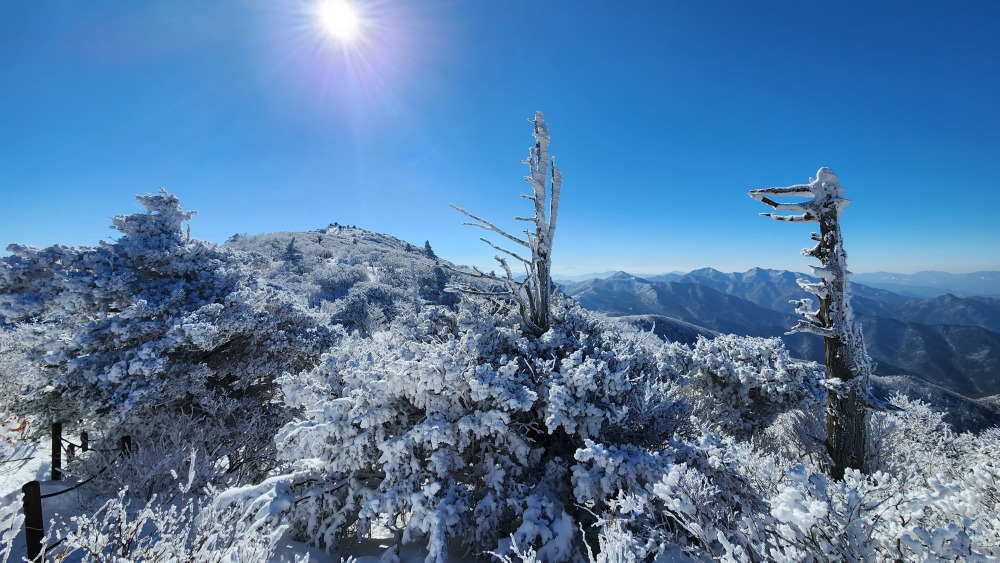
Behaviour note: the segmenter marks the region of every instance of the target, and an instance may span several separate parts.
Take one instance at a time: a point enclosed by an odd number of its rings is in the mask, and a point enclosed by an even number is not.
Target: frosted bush
[[[1000,553],[1000,471],[995,460],[998,433],[994,428],[978,435],[966,434],[956,435],[943,420],[943,413],[936,412],[926,404],[897,395],[890,400],[897,409],[872,416],[873,443],[879,445],[873,456],[873,467],[882,469],[867,477],[854,470],[847,471],[843,480],[832,479],[815,468],[799,465],[788,468],[781,483],[754,480],[757,489],[767,492],[771,510],[757,514],[743,529],[744,543],[760,558],[776,561],[824,561],[834,559],[858,561],[993,561]]]
[[[773,499],[764,554],[771,561],[824,561],[835,559],[858,561],[939,561],[943,560],[992,561],[999,555],[997,505],[984,506],[980,501],[985,498],[995,499],[998,473],[994,467],[972,469],[964,483],[941,478],[930,478],[926,484],[915,485],[879,471],[868,477],[850,469],[842,481],[833,480],[822,474],[810,474],[802,469],[792,470],[787,486]]]
[[[682,419],[671,381],[677,376],[661,341],[602,319],[561,298],[552,310],[553,328],[536,339],[520,331],[518,314],[488,314],[478,302],[466,301],[457,313],[432,306],[369,337],[351,336],[325,355],[321,364],[307,373],[286,376],[282,381],[287,403],[302,414],[277,435],[278,447],[291,466],[311,477],[292,486],[301,500],[290,511],[301,538],[329,548],[343,544],[354,534],[363,533],[375,522],[387,521],[403,542],[426,540],[431,560],[445,560],[449,541],[458,539],[474,550],[509,554],[511,535],[516,545],[534,550],[542,560],[565,561],[584,553],[578,526],[594,519],[581,503],[603,510],[607,492],[590,486],[591,495],[577,485],[578,453],[605,439],[666,444]],[[638,429],[632,413],[646,428]],[[650,473],[650,483],[661,476]]]
[[[175,503],[163,502],[155,496],[138,508],[128,498],[127,491],[123,490],[92,514],[72,517],[58,550],[61,555],[79,561],[183,561],[216,562],[267,561],[273,555],[276,544],[286,528],[268,522],[258,522],[238,504],[221,507],[212,500],[210,491],[204,496],[189,496]]]
[[[688,369],[688,378],[685,393],[699,418],[709,422],[711,428],[741,438],[758,435],[777,421],[782,414],[791,412],[810,413],[821,412],[825,394],[822,385],[822,369],[815,363],[792,360],[779,339],[724,335],[711,339],[700,337],[695,345]]]

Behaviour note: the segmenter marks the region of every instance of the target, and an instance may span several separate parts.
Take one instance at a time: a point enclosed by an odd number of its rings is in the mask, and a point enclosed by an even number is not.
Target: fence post
[[[89,449],[89,434],[85,431],[80,432],[81,447],[81,451],[86,453]]]
[[[62,479],[62,426],[61,422],[53,422],[52,427],[51,458],[51,480],[57,481]]]
[[[42,550],[42,543],[44,539],[44,527],[42,511],[40,485],[38,481],[32,481],[22,486],[23,498],[24,526],[26,546],[26,556],[29,561],[39,561]]]
[[[121,454],[127,456],[131,454],[132,448],[132,443],[130,435],[125,435],[121,437],[119,442]]]

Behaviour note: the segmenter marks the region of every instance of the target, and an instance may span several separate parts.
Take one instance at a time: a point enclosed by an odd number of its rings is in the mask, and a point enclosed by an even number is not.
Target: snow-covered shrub
[[[193,489],[216,488],[259,482],[275,467],[277,455],[273,441],[276,420],[284,420],[286,416],[278,404],[264,404],[251,408],[244,402],[217,394],[204,399],[202,409],[166,410],[146,413],[143,419],[109,423],[105,428],[91,428],[91,452],[81,452],[66,465],[69,475],[94,478],[78,495],[84,509],[90,508],[92,499],[108,499],[121,490],[128,490],[131,501],[143,503],[155,496],[167,501],[176,491],[176,472],[187,475]],[[130,436],[131,446],[129,455],[121,455],[117,440],[123,436]]]
[[[274,552],[276,543],[286,529],[268,520],[257,520],[255,514],[240,503],[219,503],[211,490],[191,495],[191,481],[179,487],[181,493],[174,502],[166,502],[155,496],[140,506],[131,501],[127,490],[123,490],[93,513],[72,517],[57,553],[78,561],[190,561],[207,562],[268,561]]]
[[[744,529],[745,524],[766,508],[766,499],[760,493],[759,482],[772,479],[774,464],[746,443],[740,444],[702,429],[697,436],[687,439],[676,436],[668,444],[656,449],[630,445],[603,445],[589,442],[575,454],[579,463],[574,468],[574,490],[577,502],[599,509],[606,517],[621,520],[628,536],[648,554],[686,553],[693,557],[709,554],[720,557],[728,547],[744,549],[748,541]],[[757,464],[756,472],[746,471],[748,464]]]
[[[312,279],[315,288],[310,297],[311,306],[318,307],[324,301],[333,302],[346,296],[351,289],[359,283],[369,280],[368,270],[364,266],[339,263],[333,263],[320,266],[313,270]]]
[[[954,470],[963,471],[968,467],[955,464],[955,460],[965,460],[976,450],[977,436],[956,434],[945,421],[945,413],[933,410],[929,404],[919,400],[912,400],[897,392],[890,399],[890,403],[898,410],[876,413],[871,420],[873,437],[878,437],[872,456],[873,466],[903,478],[918,476],[925,478],[944,473],[954,476]],[[983,437],[988,439],[993,433],[986,432]]]
[[[0,563],[6,563],[10,557],[15,548],[14,544],[22,528],[24,519],[21,502],[21,491],[14,489],[0,496]]]
[[[995,456],[1000,444],[997,428],[977,434],[955,434],[943,420],[943,413],[933,411],[927,404],[897,394],[890,400],[897,410],[878,413],[872,417],[872,435],[879,447],[871,458],[875,471],[869,477],[849,469],[842,480],[831,478],[814,467],[791,466],[780,484],[756,482],[756,488],[769,496],[770,510],[757,515],[744,529],[744,545],[750,547],[759,559],[774,561],[823,561],[832,560],[871,561],[993,561],[1000,555],[1000,467]]]
[[[34,368],[23,358],[28,349],[31,336],[29,327],[13,326],[5,326],[0,320],[0,418],[9,413],[14,412],[22,391],[23,381],[31,379],[30,371]]]
[[[300,300],[274,287],[258,283],[248,265],[258,259],[188,238],[182,224],[193,215],[182,210],[176,196],[164,192],[138,197],[147,212],[114,217],[114,224],[121,234],[119,240],[92,248],[53,247],[41,250],[12,245],[10,257],[0,258],[0,314],[9,327],[31,336],[24,358],[33,371],[23,387],[28,398],[18,409],[36,414],[42,422],[57,420],[70,424],[82,419],[103,429],[117,424],[148,448],[175,446],[182,455],[194,448],[224,456],[211,462],[233,470],[226,478],[238,483],[257,479],[273,467],[274,451],[270,438],[287,419],[286,411],[272,404],[277,388],[273,380],[284,371],[296,372],[311,367],[334,338]],[[156,421],[169,428],[171,417],[201,419],[211,430],[213,445],[190,433],[192,442],[184,447],[170,441],[154,446],[156,427],[143,432],[142,425]]]
[[[700,337],[695,345],[688,368],[685,392],[699,419],[707,421],[712,429],[743,439],[759,435],[774,424],[782,414],[796,412],[805,414],[820,413],[825,397],[822,385],[823,369],[814,363],[792,360],[780,339],[722,335],[712,339]]]
[[[414,306],[412,297],[401,290],[388,285],[376,282],[362,282],[353,286],[345,297],[335,302],[331,318],[350,330],[355,330],[364,335],[369,335],[378,329],[386,326],[401,314],[413,312]]]
[[[997,489],[1000,473],[994,464],[970,469],[963,481],[954,481],[942,476],[917,485],[879,471],[867,476],[850,469],[843,480],[834,480],[821,473],[811,473],[800,467],[790,472],[788,483],[772,500],[760,555],[770,561],[821,561],[838,560],[861,561],[994,561],[1000,554],[1000,521],[997,516]]]
[[[610,494],[580,481],[578,467],[591,462],[578,454],[607,439],[659,445],[668,443],[683,418],[674,398],[672,350],[655,338],[611,322],[560,299],[552,310],[553,327],[539,338],[525,336],[518,313],[491,315],[476,302],[468,301],[456,312],[432,306],[369,337],[351,336],[329,352],[315,369],[283,379],[286,404],[302,413],[275,438],[283,455],[301,477],[292,482],[297,501],[289,508],[301,537],[328,548],[345,543],[378,521],[397,531],[402,541],[427,540],[430,560],[445,560],[449,540],[459,540],[475,551],[499,550],[514,544],[533,549],[541,560],[564,561],[584,554],[579,525],[591,526],[595,519],[581,503],[601,512]],[[641,431],[629,418],[634,405],[643,405],[638,420],[646,425]],[[662,475],[650,473],[649,480],[658,482]]]

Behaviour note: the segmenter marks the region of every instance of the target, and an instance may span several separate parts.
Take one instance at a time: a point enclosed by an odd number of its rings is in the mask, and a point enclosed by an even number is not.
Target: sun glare
[[[332,37],[344,41],[351,41],[357,36],[360,26],[360,21],[357,11],[347,2],[343,0],[320,0],[317,12],[319,22],[323,30]]]

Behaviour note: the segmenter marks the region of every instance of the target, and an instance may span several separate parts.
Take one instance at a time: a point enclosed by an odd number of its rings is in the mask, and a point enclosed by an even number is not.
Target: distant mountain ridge
[[[885,375],[911,374],[967,396],[980,396],[1000,393],[1000,299],[985,297],[959,297],[949,294],[932,298],[916,298],[852,282],[853,305],[866,336],[870,354],[877,363],[877,373]],[[806,359],[822,360],[822,340],[807,334],[785,334],[798,320],[790,301],[810,297],[795,281],[800,278],[812,278],[800,273],[756,268],[740,273],[724,273],[708,267],[683,274],[673,273],[646,279],[621,272],[604,279],[594,279],[565,286],[564,290],[586,307],[620,316],[659,315],[711,331],[759,336],[779,336],[794,354]]]
[[[856,274],[851,278],[854,282],[889,290],[904,295],[919,297],[935,297],[950,294],[960,297],[982,296],[991,297],[1000,297],[1000,271],[983,271],[964,274],[954,274],[936,271],[925,271],[912,274],[901,274],[882,272]]]

